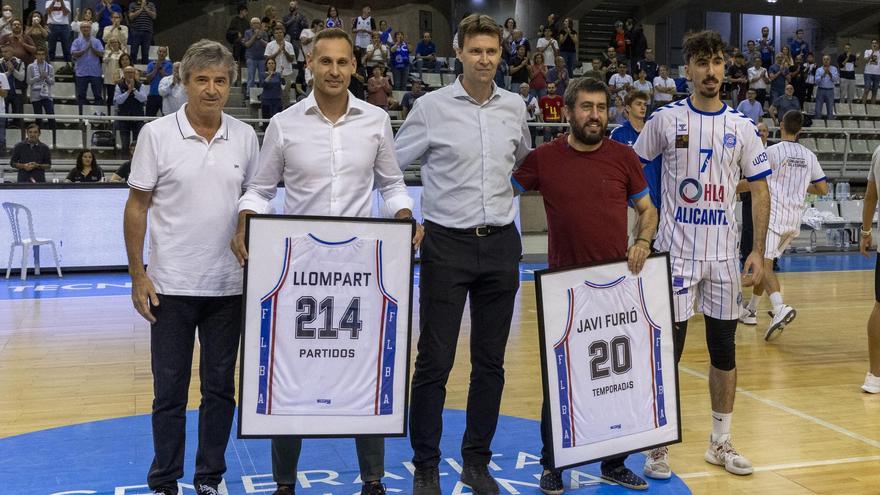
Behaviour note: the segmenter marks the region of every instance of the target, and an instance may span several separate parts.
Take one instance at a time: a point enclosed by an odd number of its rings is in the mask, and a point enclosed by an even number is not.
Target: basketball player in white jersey
[[[285,183],[284,214],[306,215],[370,217],[374,185],[396,218],[411,218],[412,201],[407,192],[394,150],[392,131],[388,114],[381,109],[355,98],[347,89],[356,65],[351,37],[344,31],[332,27],[316,34],[312,54],[306,60],[314,76],[314,90],[308,97],[273,117],[266,131],[257,171],[239,202],[239,225],[231,247],[242,265],[248,257],[243,238],[247,214],[266,212],[281,180]],[[386,492],[380,480],[384,475],[384,439],[375,437],[355,439],[363,483],[362,494],[380,495]],[[278,485],[277,495],[292,495],[297,480],[296,467],[301,447],[301,438],[285,437],[272,440],[273,477]],[[420,225],[413,242],[417,247],[421,240],[422,232]]]
[[[869,370],[861,388],[866,392],[874,394],[880,393],[880,255],[878,255],[875,270],[875,303],[867,325],[869,358]],[[874,217],[877,210],[878,193],[880,177],[880,145],[873,152],[872,163],[868,178],[867,190],[863,205],[860,247],[861,254],[868,257],[868,250],[872,244],[872,236]],[[880,246],[878,246],[878,253],[880,253]]]
[[[754,247],[743,267],[743,273],[752,272],[752,282],[760,282],[763,272],[763,253],[769,213],[769,195],[765,177],[771,173],[767,158],[753,122],[721,101],[719,94],[724,74],[724,43],[717,32],[705,31],[687,35],[682,43],[687,77],[694,85],[692,96],[657,109],[647,121],[634,147],[644,164],[661,155],[661,214],[655,249],[670,252],[676,326],[674,332],[676,363],[680,360],[684,345],[688,319],[694,315],[694,304],[698,303],[705,317],[707,345],[711,363],[709,375],[713,427],[709,447],[704,457],[707,462],[723,466],[731,473],[745,475],[754,472],[751,463],[734,449],[730,440],[730,429],[736,388],[735,333],[741,303],[739,265],[736,252],[738,231],[734,214],[735,190],[741,172],[750,183],[754,225]],[[645,476],[657,478],[671,477],[666,448],[651,450],[645,465]]]
[[[370,45],[372,32],[376,30],[376,25],[375,21],[371,16],[371,7],[367,5],[362,8],[362,15],[354,19],[352,23],[352,32],[354,35],[354,46],[365,49]]]
[[[773,308],[770,312],[772,319],[764,337],[767,342],[778,337],[786,326],[793,321],[797,310],[783,303],[778,279],[773,269],[774,259],[781,257],[787,246],[800,232],[801,219],[805,208],[805,197],[806,193],[824,195],[828,190],[827,181],[815,154],[796,141],[803,124],[803,113],[793,110],[786,113],[781,120],[782,142],[767,148],[767,154],[773,173],[767,178],[771,202],[769,225],[764,256],[764,277],[761,283],[754,286],[752,296],[748,304],[741,312],[740,321],[750,325],[757,325],[757,306],[765,290],[769,293]],[[746,181],[742,181],[740,187],[747,187]]]

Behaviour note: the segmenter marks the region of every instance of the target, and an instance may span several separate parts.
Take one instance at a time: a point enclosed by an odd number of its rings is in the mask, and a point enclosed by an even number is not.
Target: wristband
[[[636,242],[643,241],[650,246],[650,241],[644,238],[639,237],[634,241]]]
[[[860,228],[862,238],[863,237],[870,237],[872,234],[872,229],[862,229]]]

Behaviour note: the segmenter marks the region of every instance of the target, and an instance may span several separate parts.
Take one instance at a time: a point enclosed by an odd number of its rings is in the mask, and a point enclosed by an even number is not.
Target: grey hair
[[[193,71],[219,65],[227,67],[230,85],[237,80],[238,67],[230,50],[218,42],[206,39],[202,39],[189,47],[182,58],[179,70],[182,81],[187,82],[190,75]]]

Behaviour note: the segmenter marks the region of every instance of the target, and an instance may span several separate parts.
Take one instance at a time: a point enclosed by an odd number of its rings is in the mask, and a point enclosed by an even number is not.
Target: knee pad
[[[706,316],[705,318],[706,326],[706,340],[712,366],[723,371],[731,371],[736,367],[735,352],[735,335],[737,324],[737,320],[720,320]]]
[[[683,351],[685,342],[688,323],[686,320],[682,322],[675,322],[673,325],[673,338],[675,362],[679,364]]]

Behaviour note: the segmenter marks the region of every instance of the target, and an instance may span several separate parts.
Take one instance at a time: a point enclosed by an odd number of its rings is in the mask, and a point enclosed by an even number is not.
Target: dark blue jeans
[[[149,50],[151,45],[152,33],[150,32],[135,30],[130,30],[128,40],[130,48],[130,56],[133,63],[147,64],[149,61]],[[138,62],[138,55],[140,49],[140,59]]]
[[[75,81],[77,102],[81,114],[83,105],[88,104],[87,95],[87,89],[90,85],[94,99],[94,104],[99,105],[103,104],[103,100],[102,96],[103,90],[103,78],[99,76],[76,76]]]
[[[55,114],[53,100],[48,98],[32,101],[33,109],[35,114],[42,114],[53,115]],[[37,121],[39,126],[44,129],[55,129],[55,120],[53,119],[45,121],[41,119]]]
[[[241,296],[211,297],[171,296],[159,294],[160,305],[151,309],[157,320],[151,327],[151,359],[154,394],[152,409],[152,422],[154,457],[148,476],[148,484],[151,489],[166,487],[176,490],[177,480],[183,476],[186,424],[186,411],[195,337],[197,327],[200,346],[199,370],[202,400],[199,409],[198,440],[194,478],[194,484],[219,484],[226,469],[225,454],[234,414],[235,404],[234,372],[241,328]]]
[[[71,30],[70,25],[64,24],[49,24],[48,47],[48,54],[49,60],[54,60],[56,53],[56,45],[60,40],[62,47],[63,59],[67,62],[72,62],[70,50],[71,44]]]

